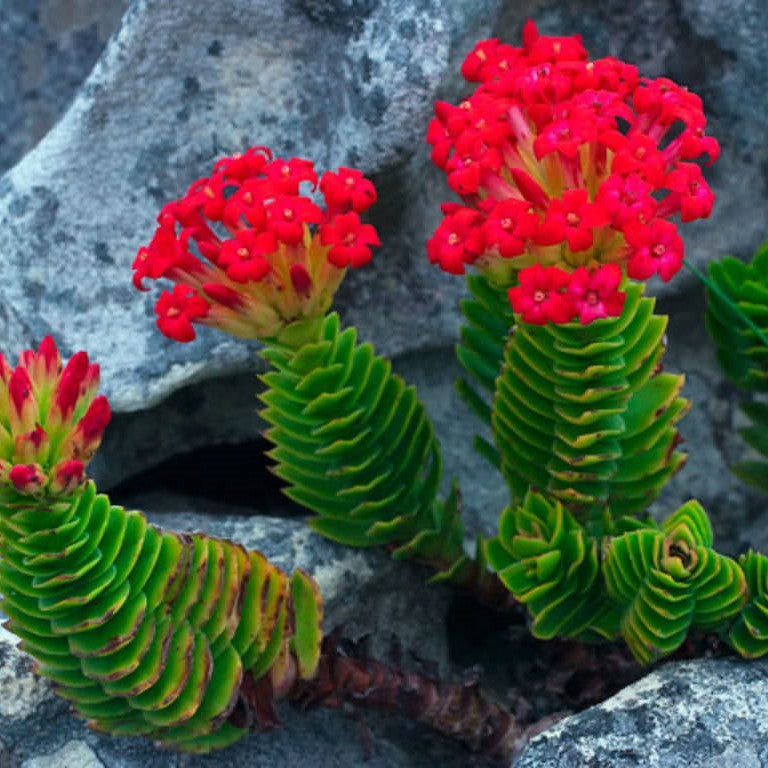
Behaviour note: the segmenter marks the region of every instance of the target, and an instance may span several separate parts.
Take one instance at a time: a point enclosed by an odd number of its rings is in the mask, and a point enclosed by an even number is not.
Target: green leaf
[[[608,507],[617,515],[638,513],[658,495],[664,483],[681,466],[685,456],[673,449],[677,442],[676,423],[687,411],[687,401],[679,397],[683,377],[658,372],[657,365],[662,352],[666,318],[653,315],[654,300],[642,298],[642,286],[629,283],[624,311],[619,318],[607,318],[585,326],[577,323],[537,326],[519,323],[505,346],[502,370],[496,381],[491,422],[502,470],[513,494],[519,496],[533,487],[565,502],[577,515],[594,507]]]

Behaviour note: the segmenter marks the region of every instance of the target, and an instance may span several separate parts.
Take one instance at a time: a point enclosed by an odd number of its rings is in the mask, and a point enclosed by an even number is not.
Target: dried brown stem
[[[357,708],[390,712],[411,719],[459,741],[472,750],[499,757],[507,761],[521,750],[527,739],[525,731],[502,705],[480,689],[476,678],[460,683],[449,683],[429,678],[421,674],[394,669],[381,662],[367,658],[357,658],[344,652],[336,636],[330,635],[324,642],[318,673],[312,681],[297,681],[290,694],[292,701],[302,709],[318,706],[336,708],[348,703]]]
[[[316,707],[338,708],[347,704],[359,709],[370,709],[392,713],[423,724],[462,743],[471,750],[502,759],[507,763],[522,750],[533,731],[520,726],[511,713],[479,687],[476,677],[460,683],[446,683],[421,674],[393,668],[371,658],[358,658],[343,651],[338,632],[324,638],[322,652],[316,676],[311,680],[296,680],[285,696],[302,711]],[[255,679],[251,673],[245,672],[237,704],[228,719],[234,726],[264,731],[281,725],[273,708],[275,692],[268,676]]]

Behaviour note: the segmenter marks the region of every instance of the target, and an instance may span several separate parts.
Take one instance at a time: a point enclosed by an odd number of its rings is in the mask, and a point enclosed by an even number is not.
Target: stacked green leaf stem
[[[483,591],[496,583],[485,564],[483,543],[479,541],[474,558],[466,554],[458,489],[455,485],[446,499],[438,498],[442,475],[442,457],[431,421],[414,388],[392,371],[391,362],[376,354],[371,344],[358,342],[355,328],[342,329],[338,314],[332,313],[325,318],[291,324],[261,352],[271,369],[260,377],[264,385],[261,415],[269,425],[266,436],[274,446],[267,454],[274,462],[274,472],[287,483],[286,494],[316,514],[308,521],[312,529],[330,539],[349,546],[386,546],[395,558],[411,558],[430,564],[436,571],[433,580],[448,580]]]
[[[763,397],[768,390],[768,241],[759,249],[748,263],[731,256],[709,263],[708,279],[706,325],[714,342],[718,362],[726,375],[736,386],[752,394],[752,400],[742,403],[741,408],[751,423],[741,430],[740,434],[747,444],[756,451],[759,458],[740,461],[731,468],[740,479],[768,494],[768,406]]]
[[[457,387],[469,406],[491,430],[493,445],[481,437],[475,442],[480,452],[500,468],[509,486],[512,502],[500,517],[498,536],[487,543],[487,557],[507,589],[529,610],[531,631],[538,638],[566,637],[589,642],[623,638],[639,662],[648,663],[673,653],[692,630],[717,632],[742,656],[755,657],[768,652],[768,559],[752,552],[736,561],[714,552],[710,520],[698,502],[690,501],[659,525],[643,513],[686,458],[678,450],[677,424],[691,405],[680,394],[685,378],[661,370],[667,318],[654,313],[654,300],[643,296],[643,285],[628,282],[623,315],[587,324],[533,325],[514,321],[505,290],[486,275],[468,277],[469,298],[461,304],[465,322],[457,355],[468,376]]]
[[[542,639],[566,637],[584,641],[623,639],[640,663],[651,663],[678,650],[692,630],[716,633],[743,658],[756,658],[768,654],[768,557],[751,551],[736,561],[714,551],[712,529],[706,513],[697,501],[688,501],[660,524],[629,518],[617,519],[610,534],[594,535],[556,500],[531,491],[520,506],[506,508],[501,517],[498,536],[488,544],[489,559],[503,582],[529,610],[533,635]]]
[[[296,680],[314,677],[320,653],[322,605],[316,583],[299,569],[289,576],[259,554],[229,541],[197,533],[175,533],[150,525],[142,513],[115,506],[90,483],[70,500],[48,502],[5,492],[0,517],[0,590],[8,628],[21,638],[21,647],[37,660],[37,669],[93,728],[115,734],[144,734],[178,750],[203,752],[230,744],[248,732],[228,720],[238,704],[244,674],[265,679],[276,697]]]

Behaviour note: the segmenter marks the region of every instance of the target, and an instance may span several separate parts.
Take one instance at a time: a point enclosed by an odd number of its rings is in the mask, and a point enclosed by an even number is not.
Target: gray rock
[[[665,665],[602,704],[566,719],[532,741],[514,768],[632,768],[714,768],[727,765],[736,768],[764,768],[768,763],[768,668],[764,662],[754,663],[709,660]]]
[[[184,383],[239,369],[251,358],[249,348],[215,333],[202,333],[199,343],[185,347],[163,340],[153,327],[152,302],[130,287],[130,264],[139,245],[151,238],[154,218],[162,203],[183,193],[191,182],[208,171],[216,158],[256,143],[272,146],[276,152],[311,157],[321,169],[342,164],[359,165],[368,172],[383,173],[404,163],[421,142],[435,93],[446,67],[452,40],[441,4],[434,0],[412,3],[395,0],[351,6],[329,3],[188,3],[175,0],[165,3],[134,2],[94,70],[55,129],[3,179],[0,189],[0,244],[4,271],[19,277],[2,289],[2,304],[15,314],[1,325],[0,336],[8,349],[53,330],[66,350],[83,345],[102,363],[107,391],[118,410],[132,410],[154,404]],[[432,330],[422,325],[405,348],[422,345]],[[389,215],[398,203],[392,198],[378,215]],[[388,265],[391,280],[398,265]],[[358,306],[367,306],[361,290]]]
[[[61,748],[49,754],[24,761],[21,768],[104,768],[104,764],[99,760],[94,752],[84,741],[69,741]]]
[[[6,170],[47,133],[72,98],[77,88],[89,72],[128,5],[128,0],[105,0],[95,3],[84,0],[1,0],[0,5],[0,70],[5,74],[0,81],[0,171]]]

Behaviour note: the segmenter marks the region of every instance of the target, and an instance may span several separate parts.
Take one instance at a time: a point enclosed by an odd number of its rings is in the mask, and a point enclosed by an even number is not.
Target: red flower
[[[624,231],[627,242],[631,248],[627,272],[628,276],[635,279],[644,280],[658,273],[662,280],[666,282],[681,268],[684,255],[684,245],[675,225],[671,222],[656,218],[647,225],[636,222],[629,222]]]
[[[170,278],[176,285],[172,292],[165,292],[156,304],[157,324],[166,336],[184,342],[195,338],[193,323],[200,322],[245,338],[271,338],[290,322],[326,313],[346,267],[368,263],[372,246],[380,244],[374,227],[361,223],[357,213],[369,207],[377,197],[372,183],[359,171],[347,168],[323,176],[321,186],[328,203],[324,211],[308,196],[298,194],[302,184],[318,184],[313,162],[302,158],[273,159],[268,149],[256,146],[245,153],[217,161],[211,176],[197,180],[182,198],[164,205],[158,218],[159,227],[148,247],[141,248],[134,262],[134,285],[143,290],[143,279]]]
[[[210,301],[223,307],[237,311],[243,308],[247,303],[243,294],[234,289],[219,283],[203,283],[202,290],[206,296]]]
[[[142,284],[143,278],[157,279],[166,275],[178,260],[178,244],[175,233],[174,224],[162,225],[157,229],[153,238],[148,246],[140,248],[132,265],[134,270],[133,283],[138,290],[149,290]]]
[[[233,184],[227,185],[227,179],[224,172],[218,172],[207,178],[202,178],[192,184],[183,199],[177,201],[175,214],[182,226],[195,225],[201,215],[212,221],[220,220],[227,201],[225,194],[225,187]]]
[[[66,421],[70,419],[80,398],[82,388],[91,368],[96,368],[95,373],[98,378],[98,368],[89,364],[88,356],[83,350],[73,355],[61,373],[55,395],[52,401],[50,416],[59,421]]]
[[[587,324],[596,319],[621,315],[626,297],[626,293],[618,290],[622,277],[622,270],[617,264],[611,263],[601,266],[591,271],[584,267],[579,267],[571,274],[568,289],[568,293],[575,311],[578,315],[582,324]]]
[[[157,302],[155,309],[157,316],[157,325],[161,332],[167,337],[180,342],[188,342],[193,340],[196,335],[191,322],[205,316],[208,312],[209,304],[191,288],[182,284],[176,284],[172,293],[168,291],[163,292]]]
[[[277,158],[263,167],[262,172],[267,178],[276,193],[283,195],[297,195],[302,181],[309,181],[315,187],[317,183],[317,176],[312,161],[301,158],[292,158],[287,161],[281,158]]]
[[[257,146],[248,149],[243,153],[236,153],[230,157],[222,158],[216,162],[213,168],[214,173],[222,171],[226,179],[233,179],[241,182],[260,173],[266,164],[272,157],[271,151],[265,147]]]
[[[261,231],[266,226],[267,218],[264,202],[265,195],[270,192],[269,187],[263,179],[249,179],[244,181],[237,191],[228,199],[223,212],[222,220],[227,227],[233,229],[239,229],[243,225],[241,219],[244,219],[247,225],[256,230]]]
[[[257,282],[263,279],[271,270],[271,266],[265,256],[277,250],[277,243],[273,232],[262,232],[257,234],[252,230],[245,229],[238,232],[235,238],[224,242],[221,247],[218,259],[219,265],[225,268],[227,276],[236,283]]]
[[[20,493],[26,495],[34,496],[40,493],[46,480],[46,475],[40,465],[36,464],[18,464],[13,466],[8,473],[8,478],[13,487]]]
[[[381,245],[375,229],[371,224],[362,224],[357,213],[351,212],[344,214],[339,214],[330,222],[320,228],[320,240],[323,245],[331,246],[328,252],[328,261],[338,268],[355,267],[368,263],[372,256],[370,247]]]
[[[497,38],[478,42],[473,50],[466,58],[461,67],[461,74],[469,82],[485,82],[505,72],[509,71],[515,59],[519,57],[519,52],[511,46],[499,43]]]
[[[306,269],[302,264],[293,264],[290,268],[289,272],[292,285],[294,289],[299,296],[308,296],[311,292],[313,284],[312,278]]]
[[[448,185],[460,195],[469,195],[477,192],[481,182],[482,173],[488,170],[497,171],[501,164],[502,156],[498,150],[485,144],[481,139],[474,135],[470,134],[461,137],[456,143],[456,151],[446,163],[445,169],[448,173]]]
[[[610,212],[613,225],[619,229],[623,229],[625,225],[631,221],[647,222],[652,219],[657,209],[657,201],[650,195],[654,187],[635,172],[625,177],[617,175],[611,175],[601,186],[596,200]]]
[[[497,202],[488,200],[492,205],[485,206],[490,210],[483,226],[484,240],[488,249],[495,248],[503,258],[509,258],[522,254],[529,239],[534,237],[538,227],[539,219],[527,202],[509,199]]]
[[[541,36],[534,22],[529,19],[524,25],[522,33],[524,47],[529,60],[533,62],[553,61],[582,61],[587,59],[587,53],[583,46],[581,35],[574,35],[567,37]]]
[[[26,432],[34,427],[35,423],[39,417],[38,405],[33,392],[33,385],[29,374],[26,368],[20,366],[13,370],[7,385],[8,397],[8,416],[13,432]]]
[[[103,432],[111,417],[111,409],[105,396],[99,395],[93,399],[87,410],[78,423],[70,439],[73,456],[78,460],[89,461],[100,443]]]
[[[612,173],[627,175],[631,173],[638,173],[655,187],[659,186],[663,181],[666,162],[654,139],[642,134],[637,134],[627,137],[616,131],[605,136],[605,144],[616,153],[611,168]]]
[[[593,116],[586,112],[581,115],[577,113],[572,113],[566,118],[549,123],[539,134],[533,144],[534,151],[538,160],[553,152],[558,152],[564,157],[574,159],[578,153],[581,145],[595,140],[597,136],[596,121]]]
[[[53,467],[51,471],[51,481],[50,490],[55,495],[69,495],[74,491],[83,483],[85,478],[84,474],[85,468],[83,461],[75,459],[69,459],[61,462]]]
[[[570,249],[575,253],[589,249],[593,243],[593,228],[607,225],[610,221],[610,216],[606,208],[600,204],[589,202],[587,190],[573,190],[563,194],[562,199],[552,199],[546,213],[545,218],[539,229],[536,240],[540,245],[554,245],[566,240]]]
[[[526,172],[520,169],[512,168],[510,173],[522,197],[536,207],[545,210],[549,205],[550,199],[539,183]]]
[[[473,93],[455,106],[439,100],[427,136],[434,162],[445,171],[449,184],[468,207],[488,215],[496,202],[525,199],[540,220],[534,237],[524,240],[525,263],[557,264],[572,269],[580,265],[616,263],[625,271],[634,248],[627,248],[623,230],[632,222],[640,225],[678,213],[684,221],[709,215],[713,198],[698,170],[685,170],[683,160],[717,158],[718,142],[704,134],[706,123],[700,98],[665,78],[640,79],[637,68],[613,58],[588,61],[580,36],[554,37],[541,35],[531,21],[524,26],[522,47],[505,46],[495,39],[479,42],[464,62],[462,73],[478,85]],[[502,276],[515,267],[496,267],[494,260],[520,254],[522,237],[509,237],[509,222],[502,228],[489,217],[483,228],[489,247],[480,260],[469,248],[451,255],[436,232],[429,259],[460,274],[473,261],[482,270]],[[657,269],[665,275],[674,270],[667,263]],[[639,255],[632,269],[648,271],[637,266]]]
[[[327,206],[345,212],[350,210],[362,213],[377,201],[376,191],[371,181],[365,178],[361,171],[340,166],[337,173],[325,172],[321,178],[319,187],[325,199]]]
[[[522,322],[539,325],[549,322],[560,324],[569,322],[574,317],[574,308],[568,295],[562,291],[569,285],[570,274],[556,267],[543,268],[540,263],[519,271],[519,285],[509,289],[508,294],[513,310],[521,315]]]
[[[676,165],[674,170],[667,175],[666,186],[673,192],[669,196],[673,209],[679,208],[682,222],[686,222],[701,218],[706,218],[710,215],[714,202],[714,195],[703,177],[700,167],[694,164],[681,162]]]
[[[318,224],[322,220],[323,214],[320,208],[304,196],[296,196],[280,195],[267,204],[268,225],[280,241],[288,245],[297,245],[303,241],[305,224]]]
[[[472,264],[485,249],[483,233],[481,226],[481,216],[478,212],[468,208],[458,208],[456,211],[446,216],[432,237],[427,241],[427,249],[430,262],[437,262],[443,270],[453,274],[463,274],[465,270],[464,264]]]

